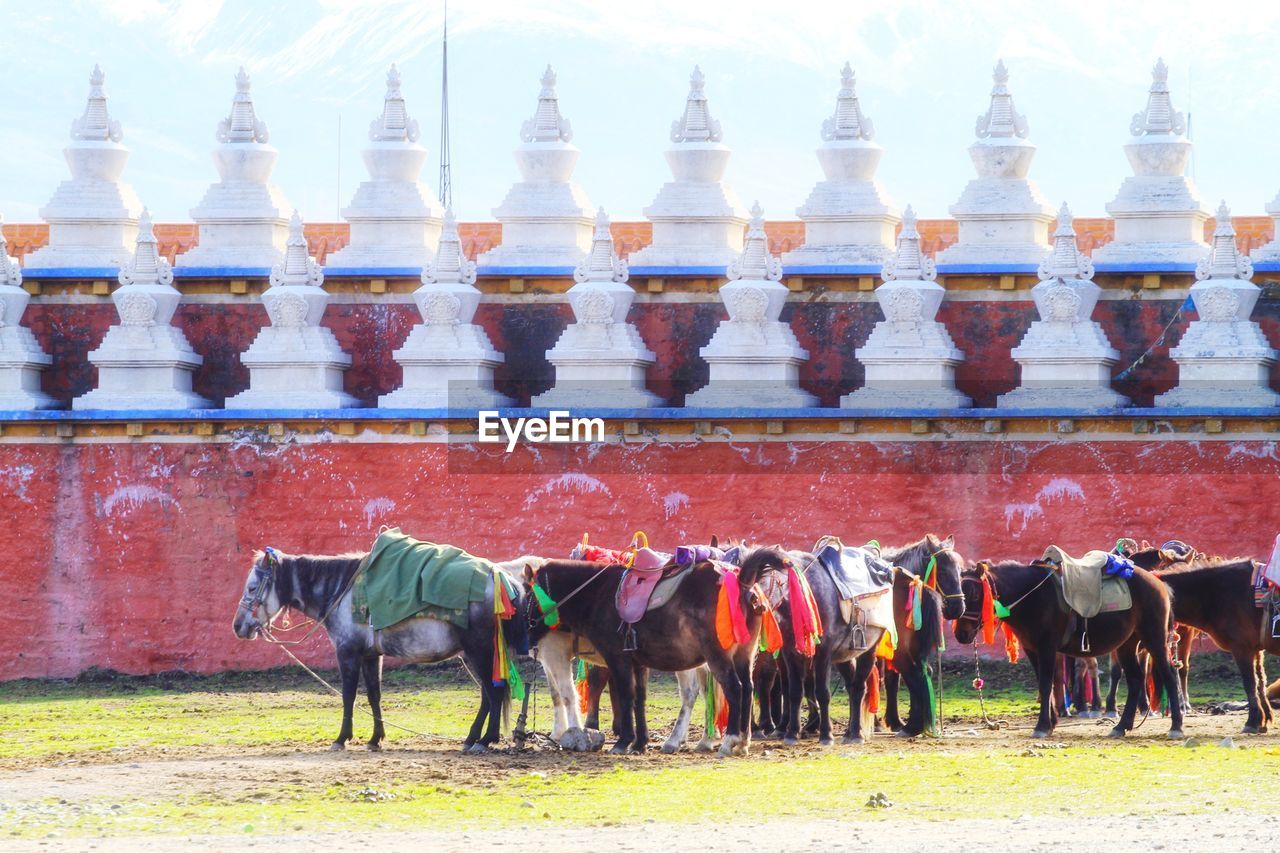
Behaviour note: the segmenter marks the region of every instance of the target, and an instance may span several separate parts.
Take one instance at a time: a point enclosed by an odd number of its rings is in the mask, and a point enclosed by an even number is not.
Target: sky
[[[775,0],[553,0],[453,0],[449,8],[449,94],[454,208],[462,221],[487,220],[518,175],[512,156],[522,121],[533,114],[544,65],[557,69],[560,104],[582,152],[574,179],[616,219],[638,219],[669,175],[663,156],[671,124],[682,112],[692,66],[701,64],[711,111],[733,153],[726,178],[747,208],[758,199],[769,219],[791,219],[821,175],[815,155],[822,122],[833,111],[841,66],[849,60],[857,73],[859,101],[885,151],[878,177],[889,198],[925,218],[945,216],[974,172],[965,149],[974,139],[974,119],[988,107],[992,65],[1002,57],[1011,71],[1010,88],[1038,149],[1030,174],[1054,209],[1065,199],[1077,216],[1101,216],[1129,170],[1123,151],[1131,117],[1144,107],[1152,64],[1162,56],[1169,66],[1174,105],[1192,117],[1193,177],[1210,209],[1224,198],[1238,215],[1259,215],[1280,189],[1280,4],[1135,0],[907,2],[855,0],[779,3]],[[124,175],[159,222],[185,221],[216,175],[211,157],[217,122],[229,112],[236,69],[243,64],[252,76],[255,106],[280,154],[273,178],[307,221],[335,221],[366,174],[360,155],[370,121],[380,113],[388,64],[398,63],[409,113],[419,121],[429,154],[423,181],[435,188],[439,153],[443,0],[96,0],[0,0],[0,76],[7,92],[0,118],[0,212],[7,222],[31,222],[68,173],[61,154],[72,120],[83,111],[89,73],[96,61],[106,72],[109,111],[122,125],[131,156]]]

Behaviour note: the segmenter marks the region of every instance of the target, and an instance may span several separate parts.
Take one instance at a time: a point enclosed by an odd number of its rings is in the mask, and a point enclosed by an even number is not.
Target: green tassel
[[[923,587],[917,586],[915,590],[914,598],[912,608],[912,622],[914,630],[920,630],[923,624],[922,603],[923,595],[924,591]]]
[[[929,665],[925,664],[924,669],[928,700],[926,708],[926,713],[928,717],[926,721],[926,727],[929,733],[934,736],[939,736],[939,731],[937,715],[937,701],[932,678],[930,672]]]
[[[705,706],[705,722],[706,738],[711,739],[715,738],[715,696],[714,692],[715,686],[714,678],[709,672],[705,680],[705,690],[704,694]]]
[[[931,577],[936,569],[937,559],[936,561],[936,554],[931,556],[924,572],[923,579],[925,585],[929,585]]]
[[[1007,619],[1010,615],[1010,610],[1006,607],[997,599],[994,602],[994,612],[996,617],[1000,619]]]
[[[877,539],[870,539],[863,548],[881,550],[881,545]]]
[[[517,701],[523,701],[526,694],[525,686],[520,674],[513,660],[508,660],[508,681],[511,697]]]
[[[575,684],[579,684],[587,678],[587,664],[585,660],[577,657],[574,678]]]
[[[543,614],[543,620],[545,625],[550,628],[554,628],[558,626],[560,621],[558,610],[558,606],[548,593],[535,583],[532,587],[535,597]]]

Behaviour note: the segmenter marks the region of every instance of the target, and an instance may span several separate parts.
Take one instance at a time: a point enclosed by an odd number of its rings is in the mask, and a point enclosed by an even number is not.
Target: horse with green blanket
[[[451,546],[419,541],[392,529],[379,534],[370,552],[331,556],[289,555],[270,547],[256,553],[232,624],[240,639],[264,638],[288,646],[300,641],[274,637],[273,620],[288,607],[315,621],[307,636],[323,625],[335,650],[342,683],[343,715],[341,729],[330,749],[341,750],[352,737],[354,701],[362,677],[375,724],[366,748],[379,751],[385,732],[380,703],[382,659],[385,654],[416,662],[437,662],[459,656],[481,689],[481,703],[463,748],[478,753],[499,740],[512,693],[524,694],[512,655],[528,653],[526,599],[518,571],[538,558],[525,557],[498,565]]]

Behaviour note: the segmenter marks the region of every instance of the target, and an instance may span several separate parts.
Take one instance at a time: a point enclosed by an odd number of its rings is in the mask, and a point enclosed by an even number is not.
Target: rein
[[[535,575],[532,585],[539,608],[548,627],[553,627],[559,624],[559,612],[561,607],[575,596],[607,570],[614,564],[605,564],[590,577],[558,602],[553,599],[548,592],[539,585],[537,576]]]
[[[269,620],[262,623],[260,630],[260,636],[265,642],[282,647],[300,645],[309,640],[336,610],[351,589],[364,566],[363,561],[320,617],[303,623],[297,626],[283,626],[281,630],[294,631],[304,628],[308,629],[302,637],[295,639],[283,639],[274,634],[274,620],[291,607],[287,603],[278,613]],[[268,587],[274,589],[276,570],[281,566],[279,553],[273,547],[266,547],[263,559],[254,570],[262,578],[250,604],[250,611],[256,610],[264,601]],[[246,598],[242,598],[242,607],[246,602]]]

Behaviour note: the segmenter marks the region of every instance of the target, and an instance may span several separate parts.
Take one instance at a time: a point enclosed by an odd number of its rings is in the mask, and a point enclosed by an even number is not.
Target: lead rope
[[[973,684],[978,694],[982,721],[986,728],[992,731],[996,731],[1009,728],[1009,722],[1003,719],[993,720],[989,717],[985,706],[984,691],[985,683],[981,676],[980,661],[976,636],[972,644],[974,654],[975,676]]]

